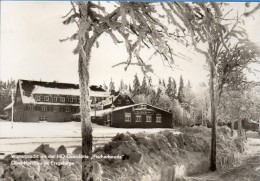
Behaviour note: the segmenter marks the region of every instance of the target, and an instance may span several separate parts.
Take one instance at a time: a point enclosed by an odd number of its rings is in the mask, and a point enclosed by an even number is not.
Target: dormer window
[[[35,97],[36,101],[40,101],[41,99],[40,95],[36,95]]]
[[[60,102],[65,102],[65,97],[60,97]]]
[[[44,101],[49,101],[49,96],[44,96]]]

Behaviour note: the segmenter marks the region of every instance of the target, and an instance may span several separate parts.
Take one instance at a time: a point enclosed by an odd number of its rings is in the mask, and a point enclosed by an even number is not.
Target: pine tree
[[[132,89],[130,84],[129,84],[128,88],[129,90],[130,95],[132,93]]]
[[[140,92],[142,94],[147,94],[147,85],[146,78],[144,75],[143,79]]]
[[[134,97],[135,95],[139,95],[140,93],[140,84],[137,74],[135,74],[133,84],[133,93]]]
[[[148,86],[151,87],[152,85],[152,80],[151,75],[148,79]]]
[[[172,95],[175,100],[177,92],[177,87],[176,82],[173,78],[172,83],[172,92],[173,90]]]
[[[159,101],[162,90],[161,90],[159,86],[157,89],[155,100],[155,103],[158,103]]]
[[[149,94],[150,104],[155,106],[156,104],[157,95],[155,90],[151,89]]]
[[[163,84],[162,83],[160,78],[159,81],[159,85]]]
[[[115,85],[112,79],[112,77],[109,85],[109,92],[112,92],[110,91],[115,90]]]
[[[164,78],[162,82],[163,87],[166,87],[166,84]]]
[[[184,92],[183,88],[184,90],[184,85],[182,76],[180,76],[180,80],[178,94],[178,99],[180,103],[184,103]]]
[[[108,89],[108,88],[105,82],[103,82],[103,89],[107,91]]]
[[[119,87],[119,91],[122,92],[123,92],[125,88],[124,84],[123,79],[121,79]]]
[[[172,81],[170,77],[169,76],[168,82],[165,93],[166,93],[166,96],[167,94],[169,98],[172,98],[172,94],[171,96],[173,90],[172,87]]]

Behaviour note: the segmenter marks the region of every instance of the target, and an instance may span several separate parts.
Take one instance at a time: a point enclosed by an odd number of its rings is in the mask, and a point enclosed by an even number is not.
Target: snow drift
[[[184,128],[179,135],[167,130],[162,132],[149,134],[142,132],[136,134],[126,133],[118,134],[107,144],[103,147],[97,148],[93,154],[93,177],[95,181],[122,181],[137,180],[144,181],[175,180],[184,176],[206,172],[209,170],[210,142],[211,134],[210,129],[203,127],[195,127],[191,128]],[[67,155],[66,147],[61,146],[57,151],[47,145],[41,145],[33,152],[24,155],[38,155],[41,157],[29,159],[39,163],[34,165],[14,165],[10,164],[13,160],[20,161],[28,160],[28,158],[14,158],[9,155],[3,160],[0,166],[0,177],[4,181],[60,181],[77,181],[81,180],[81,160],[75,157],[65,158],[56,158],[48,157],[48,155],[55,155],[60,154]],[[230,138],[230,128],[223,127],[218,129],[217,148],[218,168],[223,169],[239,161],[239,155],[244,149],[242,140]],[[72,154],[79,155],[82,149],[78,148]],[[52,162],[58,162],[59,164],[53,165]],[[68,162],[72,164],[62,164]]]

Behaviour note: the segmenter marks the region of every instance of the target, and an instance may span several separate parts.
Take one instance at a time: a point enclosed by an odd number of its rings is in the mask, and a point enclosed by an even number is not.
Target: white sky
[[[17,2],[5,1],[1,3],[1,41],[0,80],[6,80],[12,78],[16,80],[19,79],[40,80],[49,81],[57,80],[63,82],[78,83],[77,63],[77,55],[71,54],[76,42],[68,41],[60,44],[59,40],[67,37],[73,34],[77,28],[73,25],[62,25],[62,16],[66,14],[70,9],[70,2]],[[127,54],[122,45],[118,46],[114,45],[108,36],[102,35],[99,40],[100,48],[93,50],[90,71],[90,78],[91,84],[103,84],[104,80],[108,84],[112,76],[117,87],[121,79],[126,83],[132,83],[134,74],[137,73],[141,82],[143,75],[138,67],[130,66],[125,73],[123,65],[112,69],[112,65],[126,60]],[[184,54],[189,54],[193,59],[192,63],[176,58],[176,62],[182,70],[177,69],[173,71],[164,67],[160,59],[151,61],[156,75],[167,80],[169,76],[174,77],[178,84],[179,77],[182,73],[185,83],[189,80],[194,84],[207,80],[207,72],[202,68],[205,63],[203,56],[193,55],[187,50],[180,46],[176,48]],[[250,18],[246,21],[246,25],[250,38],[257,42],[260,42],[260,37],[259,33],[260,27],[260,19],[256,17],[260,17],[259,14],[255,14],[255,19]],[[158,79],[153,79],[154,83],[157,83]]]

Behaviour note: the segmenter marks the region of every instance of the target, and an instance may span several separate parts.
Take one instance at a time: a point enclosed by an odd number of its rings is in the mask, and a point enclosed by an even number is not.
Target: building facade
[[[16,92],[16,96],[14,102],[14,121],[36,122],[39,121],[60,122],[64,122],[71,121],[71,115],[80,112],[79,103],[79,97],[80,93],[78,84],[73,84],[53,82],[32,81],[24,80],[19,80],[17,84]],[[108,97],[108,93],[100,86],[90,86],[90,98],[96,102],[104,100]]]
[[[128,128],[171,128],[173,125],[173,117],[172,113],[154,106],[143,103],[139,103],[141,104],[134,104],[126,106],[112,108],[101,110],[94,112],[92,110],[91,114],[92,122],[94,122],[98,124],[102,124],[106,125],[107,124],[113,127]]]

